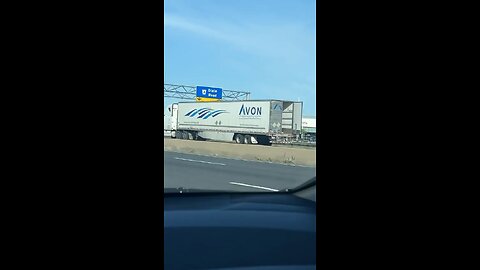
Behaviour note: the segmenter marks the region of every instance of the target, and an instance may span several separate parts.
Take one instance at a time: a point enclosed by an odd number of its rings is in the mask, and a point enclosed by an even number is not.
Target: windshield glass
[[[164,193],[193,192],[280,192],[296,188],[316,177],[316,27],[315,0],[290,1],[242,1],[166,0],[164,6],[164,79]]]

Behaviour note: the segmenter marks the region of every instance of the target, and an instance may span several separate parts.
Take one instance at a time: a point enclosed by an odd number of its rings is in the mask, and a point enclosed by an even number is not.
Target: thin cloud
[[[184,18],[173,15],[165,14],[164,19],[164,26],[169,27],[175,28],[191,32],[192,33],[203,36],[213,38],[224,41],[233,42],[236,40],[230,36],[226,34],[213,29],[207,26],[192,22]]]
[[[261,28],[258,24],[253,23],[240,25],[232,25],[227,22],[204,21],[198,22],[182,17],[170,14],[165,14],[164,26],[186,31],[207,38],[212,38],[222,42],[225,42],[232,46],[251,54],[262,56],[273,57],[283,60],[293,60],[308,57],[307,51],[311,50],[314,45],[315,39],[303,29],[301,25],[280,23],[268,25],[262,24]]]

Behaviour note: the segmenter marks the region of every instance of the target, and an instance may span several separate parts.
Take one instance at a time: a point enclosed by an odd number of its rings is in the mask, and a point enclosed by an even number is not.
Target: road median
[[[193,141],[173,139],[168,139],[164,138],[164,150],[168,151],[197,154],[233,158],[271,162],[296,165],[310,166],[315,167],[316,165],[316,149],[309,149],[282,147],[276,147],[257,145],[248,145],[228,143],[200,141]]]

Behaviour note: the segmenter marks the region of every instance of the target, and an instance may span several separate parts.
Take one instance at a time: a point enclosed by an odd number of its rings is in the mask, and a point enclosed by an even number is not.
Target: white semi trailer
[[[202,102],[180,102],[169,105],[164,115],[164,129],[165,133],[170,133],[172,138],[191,140],[212,140],[232,142],[243,144],[254,144],[271,145],[272,142],[279,139],[288,140],[298,138],[301,133],[302,123],[302,115],[303,103],[299,102],[275,100],[247,100],[242,101]]]

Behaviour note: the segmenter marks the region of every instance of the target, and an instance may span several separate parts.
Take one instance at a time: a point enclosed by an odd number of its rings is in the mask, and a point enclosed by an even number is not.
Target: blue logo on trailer
[[[196,96],[198,97],[205,98],[211,98],[222,99],[222,90],[221,88],[217,88],[201,86],[197,86],[196,90],[197,90]]]
[[[213,118],[219,115],[225,113],[229,113],[224,110],[214,110],[210,108],[201,108],[197,109],[194,109],[189,112],[186,114],[184,115],[193,118],[207,119],[208,118],[211,116]]]

